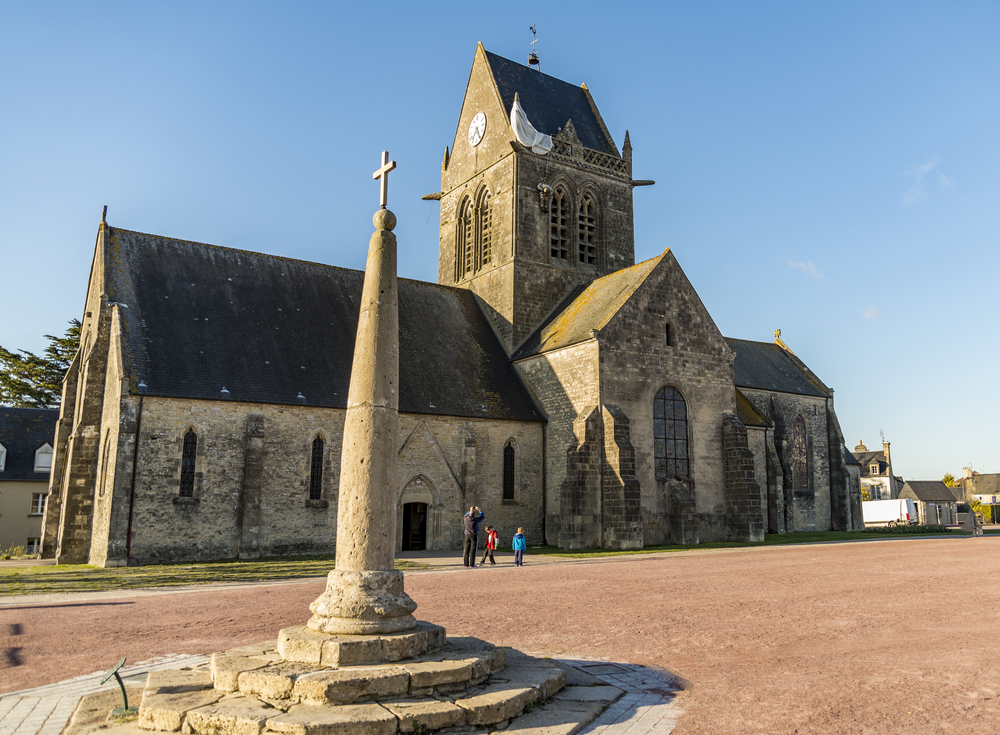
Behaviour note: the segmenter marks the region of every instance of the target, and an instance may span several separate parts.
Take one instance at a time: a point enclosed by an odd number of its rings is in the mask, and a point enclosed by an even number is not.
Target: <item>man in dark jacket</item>
[[[477,506],[471,506],[469,512],[464,515],[464,563],[466,568],[475,568],[478,540],[478,530],[479,524],[485,519],[485,514]]]

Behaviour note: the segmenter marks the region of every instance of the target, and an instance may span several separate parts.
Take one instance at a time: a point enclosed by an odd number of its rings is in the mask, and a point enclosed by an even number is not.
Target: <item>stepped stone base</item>
[[[419,621],[417,627],[404,633],[373,635],[333,635],[316,631],[304,625],[285,628],[280,631],[277,643],[277,651],[284,660],[330,666],[342,666],[397,661],[440,649],[445,643],[445,631],[443,627]]]
[[[319,635],[322,640],[311,638],[312,632],[299,627],[282,630],[280,640],[214,654],[211,664],[196,668],[150,673],[143,693],[137,721],[110,725],[89,719],[87,724],[72,724],[64,735],[135,735],[152,731],[207,735],[393,735],[397,733],[426,733],[457,727],[464,733],[487,733],[502,729],[539,735],[570,735],[586,724],[623,692],[579,671],[472,638],[445,638],[443,628],[423,624],[408,638],[398,635],[364,637]],[[348,665],[324,664],[324,653],[336,650],[345,657],[378,658]],[[282,658],[279,647],[293,654],[321,660],[306,662]],[[573,686],[564,692],[568,671]],[[400,650],[421,652],[399,657]]]

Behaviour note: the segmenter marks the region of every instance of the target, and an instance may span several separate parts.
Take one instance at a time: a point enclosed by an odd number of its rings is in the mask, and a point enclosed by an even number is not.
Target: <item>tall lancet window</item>
[[[480,250],[480,268],[492,262],[492,226],[493,222],[492,201],[492,195],[488,189],[484,189],[479,198],[477,209]]]
[[[320,436],[316,436],[312,443],[311,464],[309,495],[309,500],[320,500],[322,496],[324,441]]]
[[[571,215],[569,195],[563,187],[558,186],[553,190],[550,205],[550,227],[551,257],[569,261],[569,224]]]
[[[688,448],[688,426],[686,404],[682,395],[673,387],[667,386],[660,389],[654,397],[653,415],[654,419],[654,450],[655,476],[659,479],[670,479],[686,477],[690,474]]]
[[[180,489],[179,494],[183,497],[192,497],[194,491],[195,471],[198,437],[193,428],[189,428],[184,435],[182,451],[181,466]]]
[[[514,500],[515,482],[515,450],[509,441],[504,448],[503,453],[503,477],[502,500]]]
[[[597,218],[596,203],[592,194],[586,193],[581,199],[578,218],[579,240],[578,256],[580,264],[594,265],[597,261]]]
[[[458,224],[457,280],[473,273],[474,257],[474,214],[471,199],[465,198],[460,206]]]

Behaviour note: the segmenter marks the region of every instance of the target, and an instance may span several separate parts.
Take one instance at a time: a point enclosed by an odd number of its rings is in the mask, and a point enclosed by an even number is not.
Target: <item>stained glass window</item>
[[[654,426],[654,452],[655,474],[658,479],[671,479],[681,477],[686,477],[690,474],[688,446],[688,428],[686,405],[682,395],[675,388],[667,386],[659,390],[654,398],[653,414]]]

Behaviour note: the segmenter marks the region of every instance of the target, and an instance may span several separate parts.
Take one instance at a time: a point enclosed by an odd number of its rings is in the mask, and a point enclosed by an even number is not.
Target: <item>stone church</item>
[[[764,533],[862,528],[859,492],[850,482],[832,392],[780,339],[765,343],[723,337],[671,251],[635,264],[632,187],[649,183],[632,179],[632,150],[627,132],[619,150],[588,91],[488,52],[477,46],[454,141],[444,154],[440,191],[423,197],[441,202],[438,284],[399,279],[400,366],[397,548],[460,549],[464,509],[480,505],[505,542],[522,525],[531,544],[632,549],[652,544],[761,539]],[[101,221],[82,319],[81,347],[65,379],[43,535],[43,556],[104,566],[334,551],[341,443],[363,272],[120,229]],[[519,142],[513,120],[523,114],[545,145]]]

